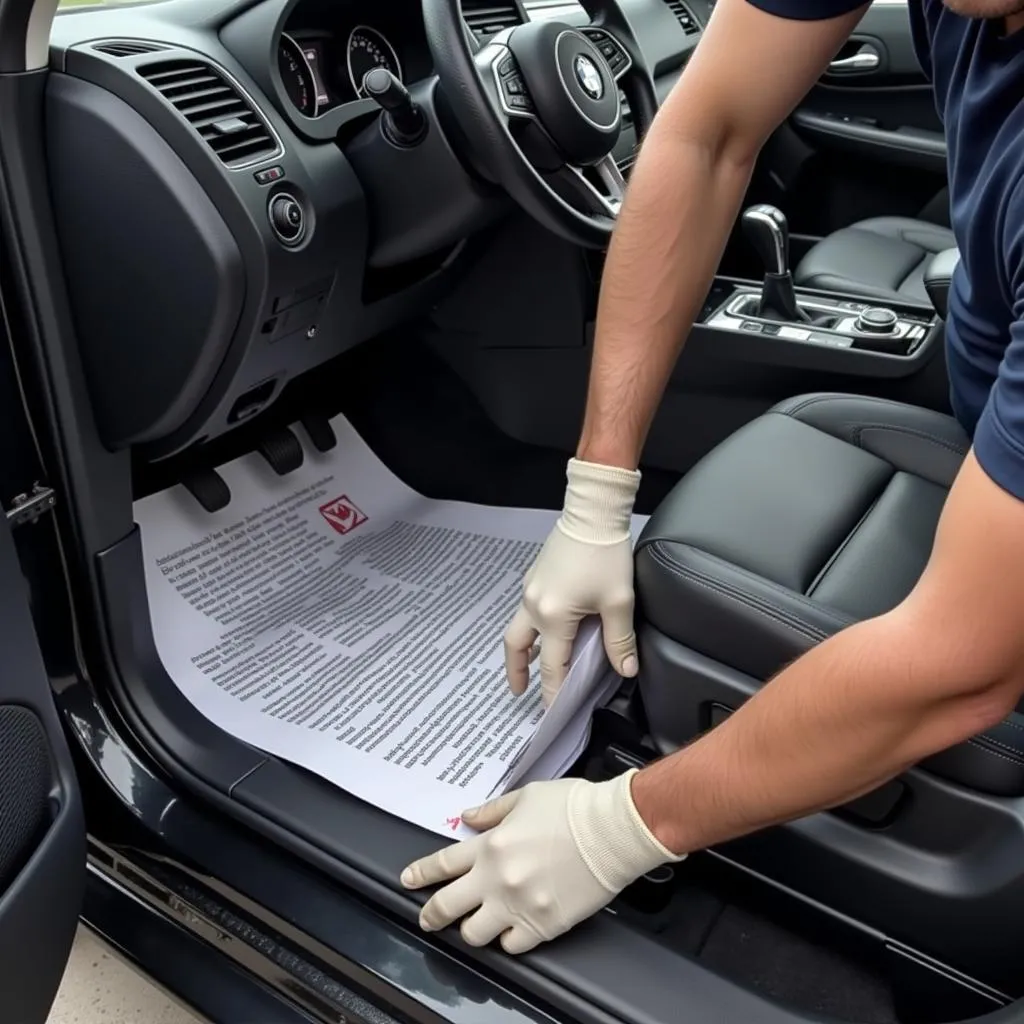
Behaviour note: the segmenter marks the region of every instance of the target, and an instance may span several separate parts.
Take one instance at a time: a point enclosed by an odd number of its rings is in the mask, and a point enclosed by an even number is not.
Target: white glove
[[[684,859],[668,851],[650,832],[637,811],[630,790],[635,769],[612,780],[596,784],[577,778],[529,784],[462,816],[471,827],[487,831],[407,866],[400,879],[405,887],[415,889],[452,880],[429,900],[420,913],[420,925],[427,931],[439,930],[466,916],[460,931],[468,945],[483,946],[499,936],[506,953],[522,953],[563,933],[604,906],[626,886],[662,863]]]
[[[568,462],[565,502],[562,514],[525,578],[523,599],[505,634],[506,672],[511,690],[518,696],[527,688],[532,649],[539,634],[542,695],[546,706],[552,702],[565,679],[579,622],[588,615],[600,614],[606,652],[613,667],[624,677],[636,676],[638,668],[633,620],[633,561],[630,516],[641,473],[572,459]]]

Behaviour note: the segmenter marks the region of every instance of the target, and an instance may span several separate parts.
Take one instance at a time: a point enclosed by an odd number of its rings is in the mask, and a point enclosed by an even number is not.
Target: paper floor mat
[[[208,514],[182,485],[136,502],[135,518],[141,530],[149,602],[157,650],[172,680],[203,715],[236,738],[303,767],[374,805],[442,835],[463,837],[460,812],[515,784],[562,774],[586,745],[591,712],[614,685],[594,622],[581,628],[567,684],[545,715],[535,673],[526,696],[512,697],[504,679],[502,635],[520,597],[522,577],[558,516],[555,512],[491,507],[427,499],[408,488],[378,460],[344,417],[331,421],[339,442],[331,452],[319,453],[300,431],[306,458],[301,468],[280,478],[259,455],[251,454],[219,468],[233,495],[226,510]]]

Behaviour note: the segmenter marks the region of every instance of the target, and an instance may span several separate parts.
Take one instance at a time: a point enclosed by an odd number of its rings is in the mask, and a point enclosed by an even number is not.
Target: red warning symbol
[[[323,517],[334,530],[343,535],[349,533],[358,526],[366,522],[368,518],[348,497],[344,495],[320,507],[319,511]]]
[[[456,831],[461,823],[461,816],[455,816],[457,817],[447,818],[446,820],[446,824],[453,832]]]

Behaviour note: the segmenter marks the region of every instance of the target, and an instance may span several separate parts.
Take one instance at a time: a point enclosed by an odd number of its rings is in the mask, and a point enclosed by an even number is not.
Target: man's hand
[[[422,909],[419,922],[425,930],[436,931],[466,917],[460,931],[467,944],[482,947],[500,936],[503,948],[510,953],[522,953],[563,933],[604,906],[626,886],[661,863],[680,859],[656,841],[638,814],[630,792],[634,770],[607,782],[594,784],[578,778],[531,784],[463,815],[463,821],[484,833],[407,866],[400,879],[411,890],[449,881]]]
[[[545,705],[550,704],[564,681],[579,622],[588,615],[600,615],[606,652],[616,671],[627,677],[636,675],[638,668],[633,620],[633,560],[630,517],[640,476],[639,472],[587,463],[572,459],[567,470],[568,483],[563,513],[525,579],[523,600],[505,635],[506,669],[510,687],[519,696],[527,687],[532,647],[539,634],[542,693]]]

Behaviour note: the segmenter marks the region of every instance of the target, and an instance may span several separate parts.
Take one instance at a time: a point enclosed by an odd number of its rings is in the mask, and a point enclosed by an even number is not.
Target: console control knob
[[[855,328],[863,333],[878,334],[893,333],[898,323],[897,313],[889,309],[881,307],[871,307],[862,311],[858,316],[855,323]]]
[[[279,193],[272,198],[269,205],[269,217],[271,228],[282,243],[289,246],[297,245],[301,241],[305,231],[305,215],[301,204],[291,195],[287,193]]]

